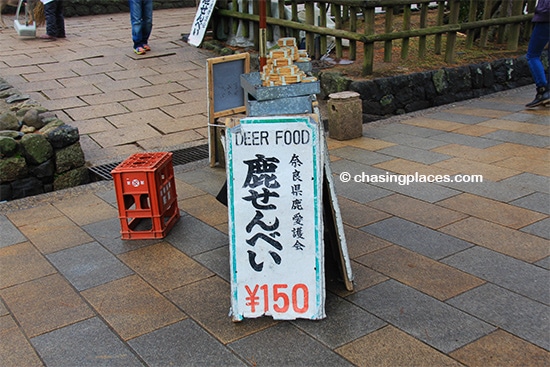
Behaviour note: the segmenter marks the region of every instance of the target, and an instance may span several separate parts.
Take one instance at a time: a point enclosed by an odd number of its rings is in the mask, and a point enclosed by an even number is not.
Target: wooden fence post
[[[364,76],[368,75],[373,73],[374,53],[374,42],[364,42],[363,45],[364,52],[363,61],[362,72]],[[367,36],[374,35],[375,15],[375,8],[363,8],[364,20],[364,34]]]
[[[445,56],[445,62],[450,64],[454,62],[455,51],[457,35],[457,31],[451,31],[447,33],[446,49]],[[458,24],[459,15],[460,7],[460,0],[450,0],[450,6],[449,25]]]

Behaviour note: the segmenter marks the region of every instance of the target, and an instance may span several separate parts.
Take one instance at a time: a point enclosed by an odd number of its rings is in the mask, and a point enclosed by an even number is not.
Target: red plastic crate
[[[122,239],[153,239],[165,237],[180,216],[177,201],[177,197],[172,162],[172,153],[166,152],[156,153],[138,153],[131,156],[111,171],[113,178],[117,199]]]

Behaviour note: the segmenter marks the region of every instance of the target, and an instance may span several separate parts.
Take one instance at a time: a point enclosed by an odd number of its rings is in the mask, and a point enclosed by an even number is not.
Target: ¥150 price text
[[[309,308],[309,293],[307,285],[299,283],[291,287],[287,284],[276,284],[270,285],[266,284],[260,285],[257,284],[253,286],[245,285],[245,289],[247,293],[245,305],[249,307],[252,313],[260,312],[267,313],[270,309],[277,313],[286,313],[291,309],[298,314],[302,314],[307,312]]]

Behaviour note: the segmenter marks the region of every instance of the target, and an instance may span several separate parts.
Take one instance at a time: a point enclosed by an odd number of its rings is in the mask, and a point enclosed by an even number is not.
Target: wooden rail
[[[344,53],[343,40],[348,42],[348,59],[356,60],[357,41],[363,44],[363,58],[362,71],[364,76],[373,73],[375,43],[384,43],[384,62],[392,61],[393,42],[401,40],[401,58],[406,59],[410,52],[410,38],[418,38],[418,56],[423,59],[427,51],[427,37],[434,36],[434,52],[441,55],[444,35],[446,40],[444,56],[445,63],[453,63],[456,52],[457,32],[467,34],[466,47],[473,47],[475,34],[479,34],[481,47],[487,47],[489,30],[497,28],[497,42],[505,40],[509,50],[517,50],[523,23],[524,38],[528,37],[535,0],[469,0],[468,21],[459,21],[459,15],[465,0],[366,0],[301,1],[267,0],[267,9],[268,39],[273,41],[273,29],[278,26],[281,37],[292,36],[298,39],[300,31],[305,32],[305,43],[308,53],[317,59],[326,53],[329,47],[328,37],[333,37],[336,58],[341,59]],[[230,0],[232,10],[225,8],[217,9],[216,15],[225,20],[233,19],[233,27],[227,27],[233,35],[237,32],[237,25],[241,22],[243,31],[242,36],[247,37],[250,22],[254,25],[254,45],[259,45],[257,28],[259,22],[258,7],[252,5],[252,12],[248,12],[250,0]],[[383,33],[375,33],[375,16],[384,16],[385,28]],[[403,14],[402,29],[395,29],[394,15],[399,13]],[[435,25],[428,25],[428,11],[437,12]],[[327,16],[334,20],[334,28],[327,27]],[[285,7],[290,7],[291,13],[290,20],[285,15]],[[272,2],[276,5],[278,16],[272,15]],[[299,10],[305,13],[303,20],[299,22]],[[378,10],[383,10],[383,14],[377,14]],[[523,14],[525,7],[528,12]]]

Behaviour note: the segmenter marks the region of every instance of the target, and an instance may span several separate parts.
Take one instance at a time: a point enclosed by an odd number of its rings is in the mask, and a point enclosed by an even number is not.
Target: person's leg
[[[57,32],[56,37],[63,38],[65,38],[65,28],[63,12],[63,0],[56,0],[55,3],[57,3],[56,12],[56,16]]]
[[[141,4],[142,0],[129,0],[130,19],[131,21],[132,31],[133,49],[141,48],[143,44],[142,41],[142,8]]]
[[[549,23],[535,23],[532,34],[530,39],[526,56],[532,76],[537,87],[546,87],[548,83],[547,79],[541,59],[542,52],[549,40],[549,34],[550,30]]]
[[[153,21],[153,0],[143,0],[142,17],[143,24],[142,31],[142,39],[143,45],[148,45],[148,41],[152,31]]]
[[[41,38],[55,38],[57,33],[56,16],[56,7],[55,0],[44,5],[44,13],[46,20],[46,36]]]
[[[534,100],[526,105],[528,107],[535,107],[550,101],[550,95],[548,83],[549,79],[544,69],[541,58],[542,52],[545,46],[549,43],[550,37],[550,23],[535,23],[530,39],[526,56],[531,73],[532,76],[535,83],[537,92]]]

